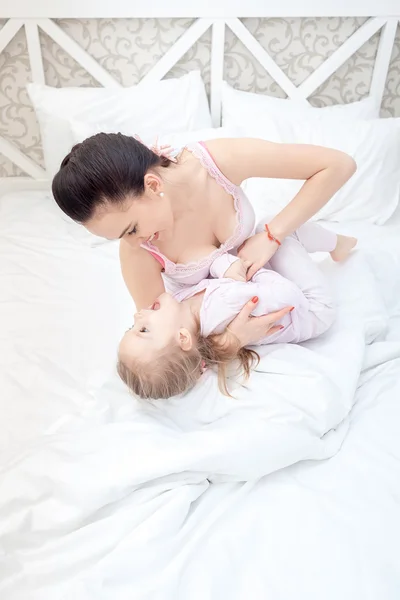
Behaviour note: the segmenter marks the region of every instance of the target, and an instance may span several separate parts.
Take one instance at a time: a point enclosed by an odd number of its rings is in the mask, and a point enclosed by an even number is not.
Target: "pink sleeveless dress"
[[[236,226],[231,236],[208,256],[197,261],[190,262],[186,264],[174,263],[162,254],[157,247],[149,242],[142,244],[143,248],[151,253],[160,263],[163,267],[163,277],[166,291],[173,294],[187,286],[193,286],[210,276],[210,267],[217,258],[227,252],[234,254],[239,246],[254,233],[255,225],[255,214],[251,204],[241,187],[233,183],[223,175],[206,148],[203,142],[188,144],[185,148],[191,152],[214,179],[223,187],[226,192],[232,196],[236,213]]]

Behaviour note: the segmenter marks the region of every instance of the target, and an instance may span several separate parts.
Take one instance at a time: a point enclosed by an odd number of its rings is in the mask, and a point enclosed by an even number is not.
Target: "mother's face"
[[[110,240],[123,239],[135,248],[147,241],[162,241],[170,235],[173,225],[173,217],[170,203],[162,193],[151,192],[139,197],[127,197],[123,204],[107,203],[101,207],[91,219],[83,224],[93,234]]]

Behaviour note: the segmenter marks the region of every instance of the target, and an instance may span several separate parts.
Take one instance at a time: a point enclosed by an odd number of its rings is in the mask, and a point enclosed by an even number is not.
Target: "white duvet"
[[[132,309],[119,275],[115,245],[90,246],[43,198],[31,195],[29,226],[15,220],[19,199],[1,205],[2,226],[0,267],[3,284],[0,294],[2,380],[1,391],[2,445],[0,485],[0,547],[2,551],[0,590],[2,599],[150,600],[235,599],[397,599],[400,588],[399,552],[400,444],[395,441],[399,381],[400,343],[383,340],[397,306],[392,297],[399,289],[398,259],[400,247],[394,235],[385,245],[385,259],[377,273],[377,250],[361,249],[342,266],[323,262],[338,304],[338,316],[333,329],[324,336],[300,346],[278,345],[264,348],[263,359],[247,386],[235,386],[233,399],[220,395],[212,372],[187,397],[151,404],[135,402],[109,370],[118,338],[129,321]],[[382,420],[377,450],[369,452],[375,434],[374,419]]]

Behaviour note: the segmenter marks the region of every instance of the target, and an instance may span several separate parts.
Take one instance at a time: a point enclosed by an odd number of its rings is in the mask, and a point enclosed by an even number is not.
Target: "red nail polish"
[[[292,312],[293,311],[295,307],[291,307],[289,312]]]
[[[252,302],[255,304],[258,303],[259,299],[257,296],[255,296],[252,298]]]
[[[279,326],[280,331],[281,330],[284,329],[284,326],[280,325],[282,326]]]

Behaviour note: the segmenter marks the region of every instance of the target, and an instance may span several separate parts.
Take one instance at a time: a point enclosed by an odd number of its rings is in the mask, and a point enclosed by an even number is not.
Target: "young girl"
[[[133,327],[125,334],[120,344],[118,370],[120,377],[135,394],[143,398],[167,398],[187,391],[193,386],[207,367],[218,367],[220,388],[227,394],[226,369],[231,361],[238,359],[246,378],[258,357],[255,351],[223,342],[219,336],[247,302],[252,298],[255,306],[252,315],[257,316],[291,306],[291,310],[281,319],[278,331],[261,340],[260,344],[287,342],[297,343],[319,336],[331,326],[334,318],[334,306],[326,288],[322,273],[307,252],[329,252],[335,261],[344,260],[356,243],[356,239],[338,235],[312,223],[307,223],[282,242],[266,268],[261,269],[246,283],[246,263],[228,252],[216,258],[211,266],[210,275],[216,279],[205,279],[196,285],[180,290],[172,296],[164,292],[150,307],[136,314]]]

